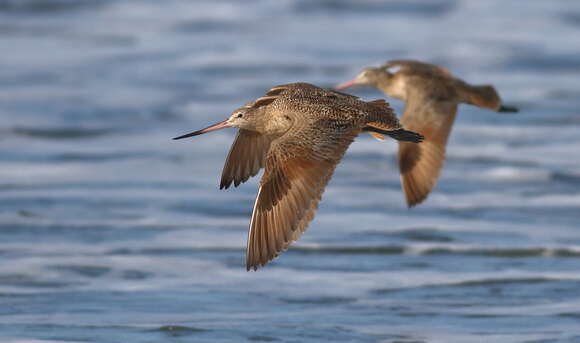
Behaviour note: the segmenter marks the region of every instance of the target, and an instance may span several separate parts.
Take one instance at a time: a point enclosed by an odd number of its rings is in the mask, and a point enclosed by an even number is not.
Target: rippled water
[[[580,342],[580,43],[580,3],[569,1],[305,1],[0,0],[0,342],[157,342]],[[243,260],[247,226],[256,190],[256,179],[228,192],[218,190],[219,175],[234,132],[221,132],[181,142],[169,138],[227,117],[231,110],[265,92],[271,85],[306,80],[326,87],[353,77],[362,66],[400,58],[415,58],[443,64],[471,83],[495,83],[506,102],[521,107],[520,114],[498,114],[463,105],[449,145],[447,164],[438,187],[425,204],[410,211],[404,207],[395,160],[396,144],[360,137],[351,147],[327,189],[318,214],[303,238],[280,258],[257,272],[246,273]],[[382,97],[376,90],[360,89],[355,92],[366,99]],[[400,113],[402,102],[392,101]]]

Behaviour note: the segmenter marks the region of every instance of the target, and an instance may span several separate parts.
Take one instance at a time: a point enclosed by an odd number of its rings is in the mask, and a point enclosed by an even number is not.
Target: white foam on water
[[[530,168],[523,168],[504,167],[500,168],[494,168],[488,171],[484,171],[481,176],[479,176],[482,180],[501,181],[519,182],[544,181],[549,181],[551,177],[551,173],[549,171]]]

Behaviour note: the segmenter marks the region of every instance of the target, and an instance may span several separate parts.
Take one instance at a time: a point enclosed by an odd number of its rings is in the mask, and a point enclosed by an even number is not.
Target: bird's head
[[[379,87],[380,84],[390,79],[393,75],[385,68],[366,67],[362,70],[354,79],[340,84],[334,87],[337,90],[339,90],[361,85],[367,85],[375,87]]]
[[[260,123],[259,119],[261,110],[260,108],[254,108],[247,105],[233,111],[229,118],[225,120],[212,125],[203,129],[173,138],[175,140],[191,137],[225,128],[238,128],[253,131],[257,131]]]

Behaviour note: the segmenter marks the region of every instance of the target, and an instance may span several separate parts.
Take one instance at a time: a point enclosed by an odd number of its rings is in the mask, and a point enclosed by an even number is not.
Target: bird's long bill
[[[229,124],[227,119],[223,121],[212,125],[206,128],[196,131],[180,136],[173,138],[175,140],[191,137],[203,134],[209,132],[225,128],[228,128],[232,126]]]
[[[356,84],[355,80],[350,80],[352,81],[347,81],[340,84],[336,86],[335,85],[335,90],[340,90],[348,88],[356,85]]]

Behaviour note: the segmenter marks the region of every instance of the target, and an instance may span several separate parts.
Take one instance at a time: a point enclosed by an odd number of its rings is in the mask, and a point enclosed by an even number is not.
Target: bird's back
[[[400,70],[394,74],[394,79],[390,82],[394,85],[403,84],[407,94],[405,100],[409,100],[414,97],[439,99],[443,101],[449,101],[457,103],[465,103],[492,110],[498,110],[501,106],[501,99],[493,86],[489,85],[472,85],[452,75],[446,68],[431,64],[415,61],[391,61],[382,66],[385,68],[400,67]]]
[[[361,100],[357,97],[344,93],[328,90],[306,83],[298,83],[274,87],[267,94],[275,94],[280,98],[272,103],[273,113],[293,112],[298,120],[310,123],[319,122],[322,126],[326,123],[333,123],[339,128],[347,127],[356,128],[361,128],[370,122],[381,122],[387,129],[400,128],[398,121],[390,105],[383,100],[367,102]]]
[[[450,101],[454,101],[459,100],[458,95],[458,80],[451,75],[450,73],[435,66],[421,64],[418,66],[413,65],[401,68],[394,76],[392,82],[394,84],[404,84],[405,93],[404,101],[411,101],[415,98],[429,98]]]

